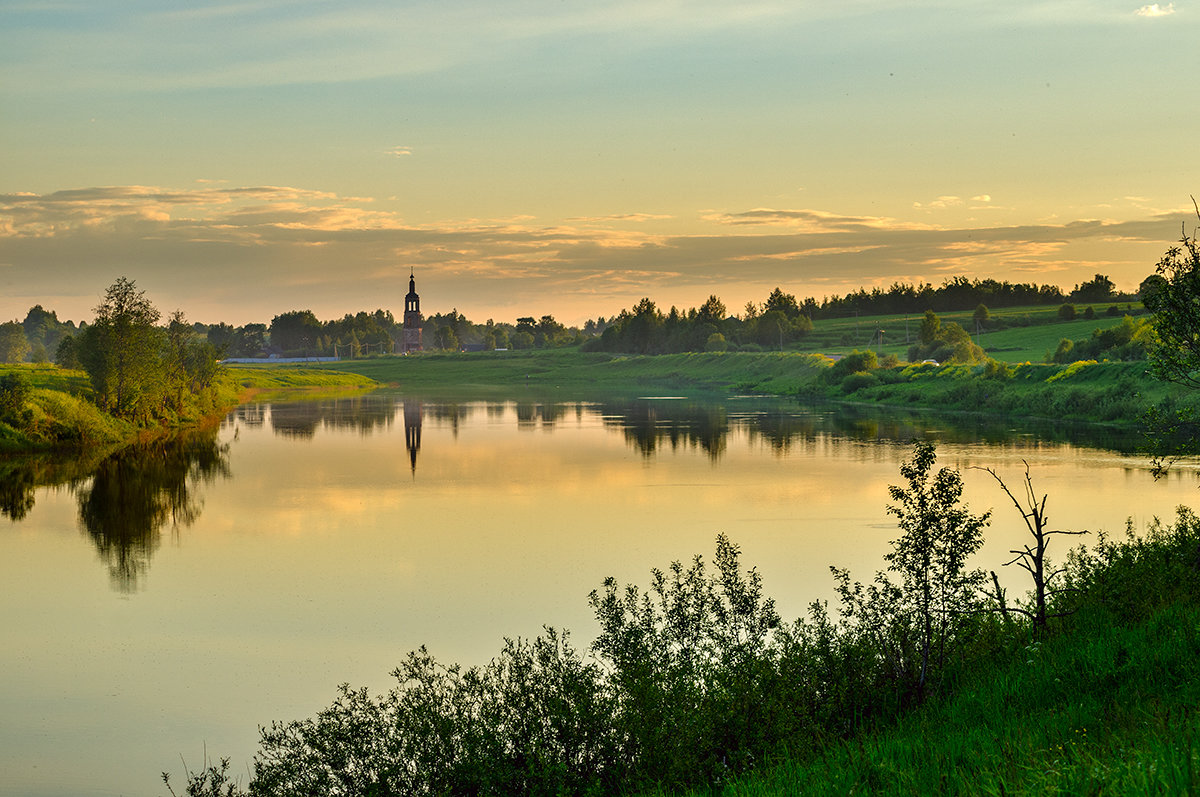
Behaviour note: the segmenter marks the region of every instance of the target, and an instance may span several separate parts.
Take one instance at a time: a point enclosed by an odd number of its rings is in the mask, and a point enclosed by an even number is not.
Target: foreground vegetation
[[[742,567],[736,545],[720,536],[712,565],[700,558],[653,571],[647,589],[607,581],[589,597],[600,628],[587,656],[571,647],[567,633],[550,629],[534,640],[509,640],[490,665],[468,668],[440,663],[424,649],[412,652],[394,672],[398,685],[380,696],[343,685],[336,700],[312,719],[275,723],[264,729],[252,779],[244,788],[233,782],[225,761],[188,776],[188,795],[681,793],[777,794],[914,793],[1186,793],[1198,784],[1192,708],[1200,696],[1200,557],[1200,518],[1183,509],[1173,524],[1154,524],[1146,534],[1077,549],[1030,585],[1046,597],[1043,625],[1015,610],[1038,616],[1034,600],[1010,601],[967,563],[988,520],[958,503],[963,479],[952,470],[934,471],[933,447],[919,443],[891,495],[900,530],[885,570],[866,586],[835,569],[841,599],[836,611],[814,603],[807,617],[788,622],[779,617],[755,570]]]

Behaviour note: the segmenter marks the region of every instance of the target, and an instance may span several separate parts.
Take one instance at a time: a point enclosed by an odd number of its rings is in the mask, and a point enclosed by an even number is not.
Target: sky
[[[34,303],[71,320],[90,320],[107,287],[124,275],[166,314],[179,308],[193,321],[242,325],[307,308],[324,320],[379,307],[400,316],[411,270],[426,314],[456,309],[475,322],[551,314],[568,325],[615,314],[644,298],[686,310],[715,293],[734,313],[778,287],[800,298],[957,277],[1073,286],[1103,272],[1123,290],[1135,290],[1168,247],[1199,224],[1190,195],[1200,195],[1200,107],[1192,96],[1200,57],[1200,0],[1145,5],[1117,0],[825,0],[232,0],[183,4],[156,0],[0,1],[0,321],[21,320]]]

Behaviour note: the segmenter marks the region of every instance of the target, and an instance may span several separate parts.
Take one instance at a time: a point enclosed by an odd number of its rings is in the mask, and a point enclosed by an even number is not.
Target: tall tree
[[[157,413],[164,386],[162,364],[164,331],[156,326],[161,314],[131,280],[121,276],[106,292],[103,302],[95,308],[96,319],[79,337],[77,346],[80,363],[88,373],[98,405],[121,417],[150,417]]]
[[[1157,265],[1155,278],[1147,278],[1141,285],[1143,303],[1153,314],[1153,326],[1156,338],[1149,351],[1153,373],[1160,379],[1194,389],[1200,388],[1200,243],[1194,234],[1182,237],[1179,246],[1170,248]],[[1163,474],[1178,456],[1192,455],[1200,451],[1200,424],[1189,410],[1156,410],[1146,415],[1155,475]]]
[[[24,361],[30,351],[30,345],[27,339],[22,325],[15,321],[0,324],[0,362],[13,363]]]

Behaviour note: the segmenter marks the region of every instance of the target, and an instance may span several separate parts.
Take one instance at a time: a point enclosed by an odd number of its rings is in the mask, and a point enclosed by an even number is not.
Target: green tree
[[[1159,379],[1193,389],[1200,388],[1200,244],[1194,234],[1182,237],[1178,246],[1169,248],[1156,267],[1156,274],[1142,282],[1143,304],[1151,311],[1154,336],[1148,347],[1152,373]],[[1155,475],[1163,475],[1177,457],[1200,452],[1200,426],[1191,410],[1153,409],[1145,417]]]
[[[912,459],[901,466],[901,474],[908,482],[907,487],[889,486],[892,503],[887,511],[896,517],[903,534],[886,557],[889,569],[901,575],[904,595],[915,610],[920,624],[921,670],[918,689],[924,689],[931,657],[936,654],[938,663],[943,662],[947,648],[964,615],[977,608],[978,594],[983,578],[982,571],[966,569],[966,562],[983,544],[982,530],[989,522],[990,512],[974,516],[960,503],[963,487],[961,475],[955,470],[943,468],[934,473],[936,454],[934,443],[922,441],[915,445]]]
[[[723,335],[718,332],[714,332],[707,339],[705,347],[705,351],[710,352],[724,352],[728,350],[728,343]]]
[[[320,322],[310,310],[287,312],[274,317],[270,325],[270,336],[271,344],[283,352],[301,355],[312,355],[320,349],[320,340],[323,328]]]
[[[975,516],[961,502],[963,483],[959,472],[945,467],[935,473],[936,451],[932,442],[920,441],[915,444],[912,459],[901,464],[901,473],[908,485],[888,487],[892,502],[887,511],[896,517],[903,535],[892,542],[893,551],[886,555],[889,572],[897,574],[901,582],[895,585],[885,573],[878,573],[874,584],[864,589],[861,584],[850,585],[848,571],[833,568],[847,616],[866,624],[880,646],[882,656],[900,677],[910,678],[919,699],[923,698],[932,670],[940,667],[958,642],[966,619],[981,608],[982,570],[967,570],[967,560],[982,546],[982,531],[989,522],[990,512]]]
[[[24,373],[14,372],[0,376],[0,421],[18,427],[22,425],[22,416],[32,387],[28,378]]]
[[[711,295],[697,311],[697,317],[696,319],[698,323],[708,323],[718,326],[724,321],[727,316],[727,309],[723,302],[715,295]]]
[[[1158,340],[1151,350],[1152,370],[1160,379],[1192,388],[1200,388],[1200,245],[1194,235],[1183,237],[1179,246],[1170,248],[1157,265],[1156,274],[1160,279],[1143,281],[1143,303],[1153,314],[1153,327]]]
[[[1071,294],[1072,298],[1080,303],[1109,301],[1116,295],[1116,285],[1105,275],[1096,273],[1093,279],[1076,285]]]
[[[799,316],[801,312],[794,295],[785,293],[777,286],[767,298],[763,308],[764,312],[776,310],[781,312],[790,319]]]
[[[10,363],[23,362],[26,358],[30,351],[30,345],[26,337],[24,329],[21,323],[14,321],[0,324],[0,362]]]
[[[931,310],[926,310],[922,319],[918,333],[918,340],[923,344],[927,344],[932,342],[938,337],[942,326],[940,318]]]
[[[78,357],[77,340],[75,336],[68,334],[61,338],[55,352],[54,361],[60,368],[69,369],[76,369],[82,367]]]
[[[103,302],[95,308],[96,320],[80,335],[77,347],[81,364],[88,373],[97,405],[121,417],[138,418],[152,417],[159,410],[164,386],[162,357],[165,331],[156,326],[161,314],[131,280],[121,276],[106,292]]]

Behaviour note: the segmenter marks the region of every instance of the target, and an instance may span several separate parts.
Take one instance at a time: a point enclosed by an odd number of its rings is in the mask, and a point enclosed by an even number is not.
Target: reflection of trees
[[[644,456],[650,457],[665,447],[697,446],[715,460],[725,452],[729,433],[742,429],[752,442],[759,441],[780,455],[796,446],[807,447],[849,441],[862,442],[883,441],[907,443],[936,427],[938,439],[953,443],[1020,446],[1065,442],[1109,448],[1126,454],[1138,451],[1138,436],[1134,433],[1120,434],[1096,427],[1072,426],[1059,423],[1023,421],[1018,425],[1014,419],[940,415],[882,408],[832,407],[811,408],[777,399],[743,400],[722,404],[685,401],[645,400],[599,405],[605,426],[619,428],[627,441]]]
[[[474,415],[475,405],[467,403],[437,403],[429,406],[428,411],[431,418],[442,424],[449,426],[453,436],[457,438],[461,425]]]
[[[581,407],[579,403],[571,402],[564,403],[558,402],[516,402],[515,409],[519,428],[534,428],[540,426],[547,428],[552,428],[572,410]]]
[[[272,429],[281,436],[308,439],[313,437],[320,426],[335,430],[351,430],[366,435],[389,428],[394,421],[397,409],[394,399],[382,396],[368,395],[307,401],[296,401],[275,403],[270,406],[270,418]]]
[[[703,404],[680,401],[638,401],[623,405],[604,404],[602,408],[605,425],[621,427],[626,440],[646,457],[652,456],[664,443],[676,451],[681,445],[698,446],[713,459],[719,458],[725,449],[730,426],[725,406],[716,404]]]
[[[230,414],[230,419],[238,422],[248,427],[260,427],[264,425],[266,418],[266,410],[268,405],[259,403],[238,405]]]
[[[190,526],[199,515],[201,502],[195,491],[196,485],[229,476],[227,446],[219,444],[214,430],[175,437],[124,449],[102,460],[90,478],[79,481],[75,488],[81,522],[108,566],[114,588],[124,592],[135,592],[140,577],[148,569],[150,557],[160,544],[161,529],[169,523],[176,528]]]
[[[34,490],[38,483],[35,476],[33,462],[0,462],[0,515],[9,516],[13,521],[22,520],[35,505]]]

